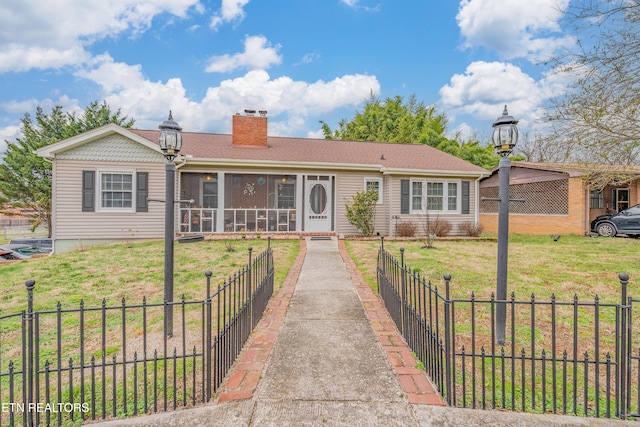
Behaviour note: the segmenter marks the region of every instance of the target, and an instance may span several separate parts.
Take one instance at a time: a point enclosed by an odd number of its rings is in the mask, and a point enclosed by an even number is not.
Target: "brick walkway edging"
[[[300,239],[300,251],[278,293],[271,298],[259,323],[251,335],[220,388],[217,397],[218,403],[234,400],[251,399],[265,370],[267,363],[288,308],[306,255],[306,240]],[[382,302],[365,281],[352,259],[348,256],[344,240],[338,239],[338,245],[340,254],[346,266],[375,333],[389,360],[410,403],[444,406],[444,403],[425,373],[416,367],[416,361],[408,346],[400,335]]]
[[[274,345],[289,305],[306,255],[306,241],[301,238],[299,253],[277,294],[272,297],[268,303],[261,319],[257,325],[218,391],[217,403],[233,400],[251,399],[264,372],[266,364]]]
[[[446,406],[424,371],[419,370],[416,366],[416,361],[409,347],[399,333],[393,321],[390,317],[381,299],[377,296],[366,282],[354,262],[349,256],[343,239],[339,239],[338,244],[340,253],[358,293],[374,331],[386,354],[410,403]]]

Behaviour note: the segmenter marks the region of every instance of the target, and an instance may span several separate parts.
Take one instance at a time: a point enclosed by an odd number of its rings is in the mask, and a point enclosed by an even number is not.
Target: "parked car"
[[[11,251],[5,250],[0,249],[0,261],[17,260],[23,259]]]
[[[640,238],[640,204],[638,204],[614,214],[610,214],[600,215],[591,222],[591,231],[606,237],[613,237],[619,234],[625,234],[629,237],[636,238]]]
[[[48,254],[49,251],[32,245],[22,244],[7,244],[3,245],[0,245],[0,251],[7,253],[3,257],[3,259],[28,259],[37,254]]]
[[[43,237],[24,237],[20,238],[14,238],[8,243],[13,244],[22,244],[34,246],[43,249],[47,252],[52,252],[53,248],[53,243],[51,238]]]

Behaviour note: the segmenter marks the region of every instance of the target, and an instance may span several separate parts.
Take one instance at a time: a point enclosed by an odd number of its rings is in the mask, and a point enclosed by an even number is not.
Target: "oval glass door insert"
[[[326,209],[327,201],[327,195],[325,187],[321,184],[315,184],[312,188],[309,195],[310,207],[313,214],[318,215],[324,213]]]

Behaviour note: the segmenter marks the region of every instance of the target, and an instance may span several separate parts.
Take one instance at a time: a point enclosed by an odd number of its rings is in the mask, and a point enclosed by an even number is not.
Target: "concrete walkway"
[[[269,304],[262,319],[220,390],[216,403],[198,408],[101,423],[107,426],[414,426],[582,426],[629,425],[625,422],[550,415],[539,415],[492,411],[476,411],[445,407],[425,374],[417,369],[410,351],[398,333],[380,301],[364,281],[347,255],[343,243],[333,239],[324,241],[307,240],[285,283]]]

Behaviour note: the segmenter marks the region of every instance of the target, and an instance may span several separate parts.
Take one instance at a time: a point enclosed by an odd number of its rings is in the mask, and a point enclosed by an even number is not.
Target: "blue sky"
[[[0,0],[0,153],[5,149],[4,140],[19,138],[20,118],[40,105],[46,110],[59,103],[68,111],[79,111],[94,100],[102,100],[136,120],[136,128],[156,129],[170,111],[185,131],[230,133],[231,116],[246,109],[268,110],[270,135],[321,137],[319,119],[335,128],[340,118],[352,118],[372,92],[382,98],[414,95],[426,104],[433,104],[450,119],[448,133],[488,138],[492,124],[507,103],[510,114],[520,120],[520,130],[534,132],[541,102],[564,91],[563,79],[539,62],[560,47],[574,42],[562,27],[562,18],[570,0],[270,0]]]

